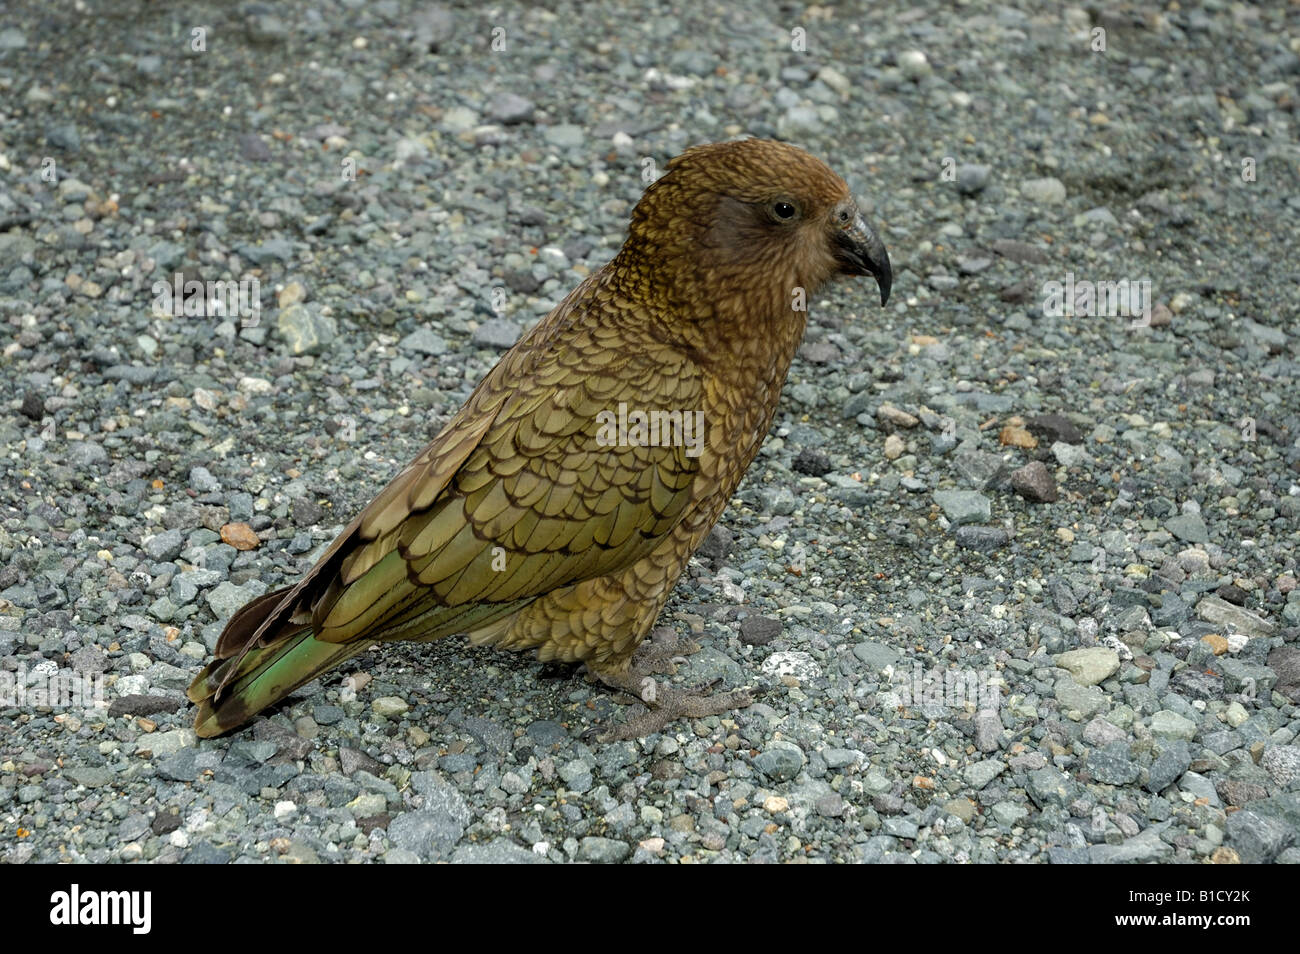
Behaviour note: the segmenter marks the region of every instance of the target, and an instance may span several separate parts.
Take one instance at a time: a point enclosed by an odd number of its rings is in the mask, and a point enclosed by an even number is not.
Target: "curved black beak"
[[[880,291],[882,308],[887,302],[892,282],[892,271],[887,251],[881,239],[859,213],[852,224],[836,232],[836,256],[845,275],[872,275],[876,279]]]

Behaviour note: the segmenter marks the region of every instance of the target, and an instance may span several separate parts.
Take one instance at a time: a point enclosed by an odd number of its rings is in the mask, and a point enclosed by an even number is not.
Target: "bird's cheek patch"
[[[753,206],[730,197],[724,196],[719,199],[715,213],[701,235],[700,245],[709,251],[711,264],[736,265],[750,262],[759,257],[760,247],[767,237],[767,229],[756,218]]]

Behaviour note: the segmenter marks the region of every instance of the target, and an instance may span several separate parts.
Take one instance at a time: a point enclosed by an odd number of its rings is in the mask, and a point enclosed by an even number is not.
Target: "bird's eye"
[[[791,203],[779,201],[772,206],[773,213],[776,217],[783,220],[788,220],[793,218],[796,213],[796,209]]]

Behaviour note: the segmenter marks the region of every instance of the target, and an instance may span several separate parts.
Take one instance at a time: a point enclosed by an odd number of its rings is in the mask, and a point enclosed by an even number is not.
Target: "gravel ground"
[[[758,4],[554,3],[552,10],[324,0],[309,4],[132,4],[8,3],[0,36],[0,443],[0,732],[0,859],[11,862],[449,861],[1300,862],[1300,457],[1297,89],[1300,7],[1201,2],[1062,8],[1036,3],[870,3],[779,10]],[[299,692],[269,718],[227,739],[196,742],[182,691],[241,602],[292,579],[447,419],[505,347],[617,249],[646,172],[691,144],[745,134],[785,137],[824,157],[863,195],[895,261],[894,300],[880,311],[870,281],[832,287],[819,303],[767,444],[659,624],[702,645],[676,679],[761,686],[761,701],[731,717],[679,723],[638,743],[598,744],[593,730],[629,712],[572,670],[463,644],[388,647]],[[260,313],[159,315],[154,282],[259,279]],[[1059,313],[1044,289],[1066,279],[1151,282],[1147,318]],[[102,704],[41,706],[17,692],[59,674],[102,678]]]

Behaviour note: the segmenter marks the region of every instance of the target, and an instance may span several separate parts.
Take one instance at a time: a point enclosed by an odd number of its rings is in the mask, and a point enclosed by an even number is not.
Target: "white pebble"
[[[910,79],[918,79],[929,74],[931,69],[928,59],[924,53],[918,50],[909,50],[898,55],[897,62],[899,69],[904,76]]]

